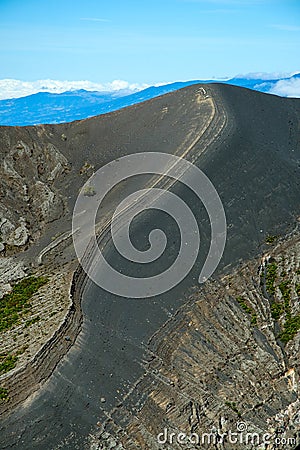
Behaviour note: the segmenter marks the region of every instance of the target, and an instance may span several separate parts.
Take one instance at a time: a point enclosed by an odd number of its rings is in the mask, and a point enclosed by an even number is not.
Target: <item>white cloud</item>
[[[0,100],[6,99],[23,97],[40,92],[60,93],[82,89],[89,91],[108,92],[113,92],[122,95],[130,94],[147,88],[151,86],[160,86],[173,83],[169,81],[152,84],[140,83],[132,83],[122,80],[116,80],[106,83],[97,83],[86,80],[76,81],[66,81],[46,79],[47,80],[25,81],[13,79],[2,79],[0,82]],[[263,80],[274,80],[274,86],[271,93],[284,96],[293,97],[300,97],[300,78],[281,80],[283,78],[287,78],[295,73],[250,73],[248,74],[238,75],[234,78],[258,79]],[[223,80],[221,81],[232,79],[230,78],[219,78],[215,81]]]
[[[87,80],[77,81],[65,81],[46,79],[48,80],[24,81],[12,79],[4,79],[0,81],[0,100],[3,99],[17,98],[22,97],[40,92],[60,93],[68,91],[83,89],[89,91],[112,92],[116,92],[121,90],[125,90],[129,93],[136,92],[150,86],[147,84],[131,83],[121,80],[117,80],[107,83],[95,83]]]
[[[289,97],[293,97],[300,98],[300,78],[291,78],[293,79],[285,80],[281,80],[275,83],[275,84],[271,90],[270,93],[282,96]]]
[[[264,80],[278,80],[282,78],[287,78],[293,75],[292,73],[278,72],[267,73],[265,72],[255,72],[253,73],[243,74],[239,74],[234,77],[235,78],[253,79],[253,80],[257,79]]]

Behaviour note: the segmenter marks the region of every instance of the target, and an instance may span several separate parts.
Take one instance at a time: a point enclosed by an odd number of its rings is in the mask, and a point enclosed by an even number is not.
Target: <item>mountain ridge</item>
[[[78,193],[93,171],[128,154],[143,152],[161,152],[182,155],[186,149],[192,148],[185,157],[199,167],[212,181],[223,202],[228,224],[226,248],[218,271],[207,291],[195,283],[210,236],[209,217],[190,192],[176,183],[172,188],[192,209],[201,229],[202,245],[199,260],[182,284],[154,300],[133,302],[115,297],[88,282],[83,286],[82,309],[84,315],[83,332],[72,347],[74,336],[68,330],[55,341],[59,359],[68,348],[68,353],[45,384],[39,381],[39,366],[27,359],[32,378],[17,385],[14,371],[2,376],[1,384],[11,399],[3,405],[7,410],[23,388],[24,397],[36,390],[36,394],[15,409],[0,425],[0,441],[4,448],[84,448],[87,437],[106,429],[128,449],[138,440],[137,448],[156,450],[155,436],[164,423],[185,431],[205,432],[225,418],[225,430],[235,429],[237,420],[243,420],[255,431],[269,430],[268,421],[297,405],[295,399],[299,394],[299,333],[284,347],[278,344],[278,331],[287,328],[284,313],[276,322],[271,314],[272,299],[262,289],[258,266],[264,261],[264,277],[268,275],[268,254],[278,261],[275,301],[281,306],[280,285],[289,281],[294,291],[289,300],[292,314],[300,314],[299,298],[296,294],[300,273],[299,246],[292,241],[290,252],[275,252],[278,242],[284,242],[300,216],[299,193],[300,152],[298,130],[300,114],[300,100],[283,98],[223,84],[200,85],[188,87],[112,113],[66,124],[29,127],[0,127],[1,168],[0,187],[0,210],[4,219],[1,228],[3,271],[6,285],[25,275],[10,274],[8,269],[20,264],[26,274],[39,273],[50,277],[48,283],[33,303],[34,309],[5,337],[6,350],[15,355],[19,346],[31,345],[18,359],[32,358],[37,336],[45,343],[44,331],[59,325],[59,310],[70,303],[70,298],[58,299],[57,292],[68,291],[67,279],[77,263],[70,234],[72,212]],[[143,248],[151,229],[160,228],[174,241],[177,228],[151,210],[149,215],[136,220],[132,235],[138,248]],[[111,191],[101,208],[100,218],[105,225],[107,217],[131,190],[147,186],[147,179],[137,178]],[[294,438],[297,416],[286,414],[285,435]],[[102,241],[108,257],[115,255],[106,233]],[[41,319],[26,329],[24,323],[38,314]],[[55,363],[55,353],[49,349],[47,368]],[[57,272],[67,277],[61,287],[56,282]],[[100,449],[105,436],[96,436],[97,445],[91,448]],[[187,308],[191,293],[195,310]],[[173,258],[176,248],[171,245],[169,256]],[[164,266],[157,260],[154,270]],[[130,266],[119,266],[125,274]],[[215,115],[207,129],[212,110]],[[250,266],[242,267],[244,261],[250,261]],[[66,446],[71,435],[72,447]],[[131,429],[124,428],[127,419]],[[106,423],[109,416],[114,423]],[[41,314],[41,304],[46,306]]]
[[[102,91],[88,91],[83,89],[68,91],[59,94],[46,92],[41,92],[24,97],[2,100],[0,102],[0,125],[17,126],[22,126],[52,123],[54,124],[70,122],[80,120],[118,110],[185,87],[197,84],[228,84],[246,88],[261,92],[272,94],[277,94],[271,90],[279,82],[296,82],[300,77],[300,72],[289,77],[277,79],[247,78],[237,76],[228,80],[202,80],[180,81],[160,86],[152,86],[134,93],[128,94],[128,90],[112,91],[108,92]]]

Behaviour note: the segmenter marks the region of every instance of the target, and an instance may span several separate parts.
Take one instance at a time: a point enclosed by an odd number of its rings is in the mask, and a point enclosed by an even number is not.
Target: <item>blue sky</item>
[[[295,72],[300,70],[300,0],[123,0],[0,0],[0,79],[9,78],[32,81],[42,79],[69,80],[87,80],[104,83],[117,79],[126,80],[132,83],[154,83],[181,80],[228,77],[241,73],[258,72]]]

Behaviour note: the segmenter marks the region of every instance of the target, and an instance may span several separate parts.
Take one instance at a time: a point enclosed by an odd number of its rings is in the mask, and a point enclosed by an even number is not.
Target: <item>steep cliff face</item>
[[[189,301],[150,341],[151,358],[145,366],[146,375],[140,382],[139,389],[146,398],[141,409],[133,415],[129,406],[131,400],[126,400],[123,409],[117,408],[102,430],[95,434],[91,448],[110,448],[111,433],[125,449],[178,449],[185,448],[252,449],[263,448],[263,436],[268,434],[268,449],[294,449],[300,441],[300,408],[299,391],[300,373],[299,369],[300,329],[300,237],[299,231],[290,238],[279,243],[260,259],[252,260],[236,269],[231,275],[210,283],[190,297]],[[181,442],[176,439],[183,432],[187,438]],[[120,424],[128,420],[128,425],[121,429]],[[251,434],[258,436],[251,441]],[[248,443],[245,437],[250,432]]]
[[[2,129],[1,138],[1,147],[0,216],[0,234],[1,238],[0,247],[1,252],[13,253],[37,239],[48,223],[60,218],[64,212],[64,198],[57,190],[57,181],[68,169],[68,161],[52,143],[39,141],[39,129],[34,133],[22,132],[13,134],[10,129]]]

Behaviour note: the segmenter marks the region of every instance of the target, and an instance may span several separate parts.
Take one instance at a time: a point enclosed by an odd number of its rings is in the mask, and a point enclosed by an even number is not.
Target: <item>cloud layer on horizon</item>
[[[243,74],[239,74],[234,77],[235,78],[241,78],[253,80],[259,79],[257,80],[272,80],[276,81],[282,78],[287,78],[291,77],[294,73],[286,72],[274,72],[270,73],[262,72],[250,72],[252,73]]]
[[[46,92],[59,94],[65,92],[83,89],[88,91],[109,92],[114,92],[117,94],[119,90],[122,95],[130,94],[147,88],[151,84],[141,83],[132,83],[122,80],[117,80],[107,83],[97,83],[86,80],[74,81],[51,80],[51,79],[32,81],[25,81],[13,79],[2,79],[0,82],[0,100],[10,99],[23,97],[41,92]],[[268,80],[274,80],[274,84],[269,92],[278,95],[288,97],[300,97],[300,78],[295,78],[287,79],[293,74],[281,73],[250,73],[248,74],[240,74],[233,78]],[[169,84],[173,82],[162,82],[151,85],[158,86]],[[223,81],[233,79],[227,77],[222,79],[214,79],[214,81],[223,80]]]
[[[123,80],[115,80],[109,83],[95,83],[87,80],[77,81],[69,81],[53,80],[49,79],[45,80],[30,81],[26,81],[11,79],[2,79],[0,82],[0,100],[23,97],[40,92],[61,93],[63,92],[83,89],[89,91],[111,92],[123,90],[128,91],[128,93],[136,92],[150,86],[147,84],[130,83]]]
[[[270,93],[286,97],[293,97],[300,98],[300,78],[294,78],[286,80],[281,80],[277,81],[270,91]]]

